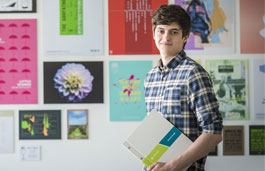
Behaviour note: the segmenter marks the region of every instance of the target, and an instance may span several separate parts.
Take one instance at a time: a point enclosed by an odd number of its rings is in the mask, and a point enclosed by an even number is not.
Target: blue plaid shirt
[[[147,74],[144,85],[145,89],[145,98],[148,114],[153,109],[155,109],[163,114],[163,116],[180,130],[194,142],[202,133],[213,134],[221,134],[222,128],[222,118],[218,108],[220,107],[215,95],[210,77],[203,67],[187,56],[183,50],[169,62],[167,66],[163,66],[160,59],[160,65],[155,67]],[[204,170],[206,156],[191,165],[191,166],[188,170],[192,171],[199,170]]]

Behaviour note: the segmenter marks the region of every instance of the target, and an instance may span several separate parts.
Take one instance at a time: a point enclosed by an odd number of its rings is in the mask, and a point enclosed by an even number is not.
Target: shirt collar
[[[183,49],[181,52],[170,60],[166,66],[163,66],[162,60],[160,58],[159,62],[158,66],[159,65],[160,72],[161,71],[166,71],[172,69],[173,69],[179,64],[182,59],[186,57],[186,54]]]

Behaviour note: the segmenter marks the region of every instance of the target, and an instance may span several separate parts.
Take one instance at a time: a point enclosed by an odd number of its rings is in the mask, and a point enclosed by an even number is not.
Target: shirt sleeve
[[[223,125],[222,124],[222,118],[221,114],[219,110],[219,104],[217,100],[213,89],[212,82],[209,75],[205,69],[201,67],[194,67],[194,69],[190,72],[188,80],[189,80],[188,85],[188,94],[189,92],[188,100],[190,109],[193,110],[196,117],[199,125],[202,129],[202,133],[215,134],[221,134]]]

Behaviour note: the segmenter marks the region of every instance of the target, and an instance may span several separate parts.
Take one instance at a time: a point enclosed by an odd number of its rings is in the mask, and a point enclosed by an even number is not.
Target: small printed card
[[[33,145],[29,146],[20,146],[20,160],[31,161],[35,161],[40,160],[40,146],[38,145]]]

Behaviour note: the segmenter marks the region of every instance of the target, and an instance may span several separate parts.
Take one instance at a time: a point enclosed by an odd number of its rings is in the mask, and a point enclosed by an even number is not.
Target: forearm
[[[172,170],[177,171],[181,170],[185,168],[192,163],[207,155],[211,150],[214,147],[222,140],[222,138],[221,134],[201,134],[196,140],[186,151],[168,163],[167,164]]]

